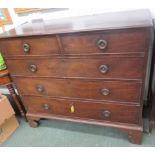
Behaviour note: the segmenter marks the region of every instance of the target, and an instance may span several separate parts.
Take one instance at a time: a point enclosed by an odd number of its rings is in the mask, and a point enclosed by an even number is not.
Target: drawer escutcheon
[[[101,89],[101,94],[104,96],[108,96],[110,94],[110,90],[105,88]]]
[[[101,65],[99,68],[100,72],[104,74],[108,72],[109,68],[107,65]]]
[[[30,51],[30,45],[26,43],[25,44],[24,42],[23,47],[25,54],[28,54]]]
[[[100,40],[97,42],[98,48],[102,50],[106,48],[107,46],[107,41],[105,40],[101,40],[103,39]]]
[[[71,105],[70,110],[71,113],[74,113],[75,112],[75,108],[74,105]]]
[[[49,105],[47,104],[43,104],[43,108],[46,110],[49,110]]]
[[[33,64],[29,66],[29,70],[32,72],[36,72],[37,70],[37,66],[34,64]]]
[[[105,118],[109,118],[111,114],[111,112],[107,110],[103,111],[102,113],[104,117]]]
[[[39,84],[36,88],[38,92],[43,93],[45,89],[44,86],[40,85]]]

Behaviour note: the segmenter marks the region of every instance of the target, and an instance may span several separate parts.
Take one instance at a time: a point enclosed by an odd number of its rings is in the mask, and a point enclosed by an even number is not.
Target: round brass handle
[[[104,89],[106,88],[102,89],[101,90],[101,94],[105,96],[108,96],[110,94],[110,90],[108,89]]]
[[[99,68],[100,72],[104,74],[108,72],[109,68],[107,65],[101,65]]]
[[[41,93],[44,92],[44,87],[42,85],[38,85],[37,87],[37,91]]]
[[[43,104],[43,108],[46,110],[49,110],[49,105],[47,104]]]
[[[27,55],[30,51],[30,45],[26,43],[24,43],[23,46],[24,51]]]
[[[107,110],[103,111],[102,113],[105,118],[109,118],[111,114],[111,112]]]
[[[99,40],[97,43],[99,49],[103,50],[104,49],[107,47],[107,41],[105,40]]]
[[[32,72],[36,72],[37,70],[37,66],[33,64],[29,66],[29,70]]]

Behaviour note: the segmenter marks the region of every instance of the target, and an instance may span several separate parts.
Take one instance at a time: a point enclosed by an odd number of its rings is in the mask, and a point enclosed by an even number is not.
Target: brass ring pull
[[[37,91],[41,93],[44,92],[44,87],[42,85],[38,85],[37,87]]]
[[[29,66],[29,70],[32,72],[36,72],[37,70],[37,66],[34,64],[33,64]]]
[[[98,48],[102,50],[106,48],[107,46],[107,41],[105,40],[101,40],[103,39],[100,40],[97,42]]]
[[[106,88],[102,89],[101,90],[101,94],[104,96],[108,96],[110,93],[109,89],[104,89]]]
[[[46,110],[49,110],[49,105],[47,104],[43,104],[43,108]]]
[[[102,113],[105,118],[109,118],[111,114],[111,112],[107,110],[103,111]]]
[[[25,54],[28,54],[30,51],[30,45],[26,43],[25,44],[24,42],[23,47]]]
[[[100,72],[104,74],[108,72],[109,69],[107,65],[101,65],[99,68]]]

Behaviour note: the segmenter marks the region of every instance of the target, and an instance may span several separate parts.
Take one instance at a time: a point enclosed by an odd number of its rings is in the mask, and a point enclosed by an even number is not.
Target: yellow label
[[[70,112],[73,113],[75,112],[75,109],[73,105],[70,107]]]

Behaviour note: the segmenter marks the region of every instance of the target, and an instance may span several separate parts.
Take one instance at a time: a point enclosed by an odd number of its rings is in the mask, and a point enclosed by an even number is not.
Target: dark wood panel
[[[103,78],[124,79],[122,78],[131,79],[139,79],[143,78],[144,70],[143,71],[144,65],[143,58],[139,57],[140,58],[133,58],[135,57],[130,58],[126,57],[105,57],[107,56],[101,58],[90,58],[78,59],[62,58],[58,59],[56,58],[42,59],[44,58],[33,59],[33,58],[17,60],[7,60],[7,62],[8,68],[13,77],[14,76],[31,76],[35,77],[39,76],[48,77],[64,77],[85,78]]]
[[[118,104],[113,104],[106,102],[94,103],[96,102],[86,101],[69,100],[61,99],[54,99],[43,97],[45,98],[39,97],[34,97],[22,96],[22,99],[29,113],[37,114],[38,113],[42,113],[66,116],[75,117],[85,118],[98,120],[102,120],[125,123],[139,124],[139,118],[138,120],[140,108],[139,106],[126,106]]]
[[[94,54],[113,53],[126,53],[143,52],[147,50],[145,45],[146,37],[145,30],[129,30],[127,31],[113,31],[107,32],[101,31],[97,33],[94,32],[88,33],[69,34],[61,35],[61,39],[64,50],[64,54],[82,54],[80,55],[87,54]]]
[[[38,95],[44,95],[62,97],[66,97],[77,98],[86,99],[107,100],[115,101],[128,102],[140,102],[141,90],[141,83],[139,82],[114,81],[94,80],[78,80],[72,79],[74,80],[66,79],[62,79],[38,78],[34,79],[28,78],[14,78],[17,87],[21,94]]]
[[[33,55],[46,55],[59,54],[59,48],[56,37],[55,36],[51,36],[47,37],[48,36],[43,36],[41,37],[36,37],[30,38],[32,37],[22,38],[17,38],[4,40],[0,41],[0,48],[2,53],[6,56],[13,56],[26,55],[24,56]],[[26,53],[24,50],[24,44],[28,44],[29,45],[29,49]]]

